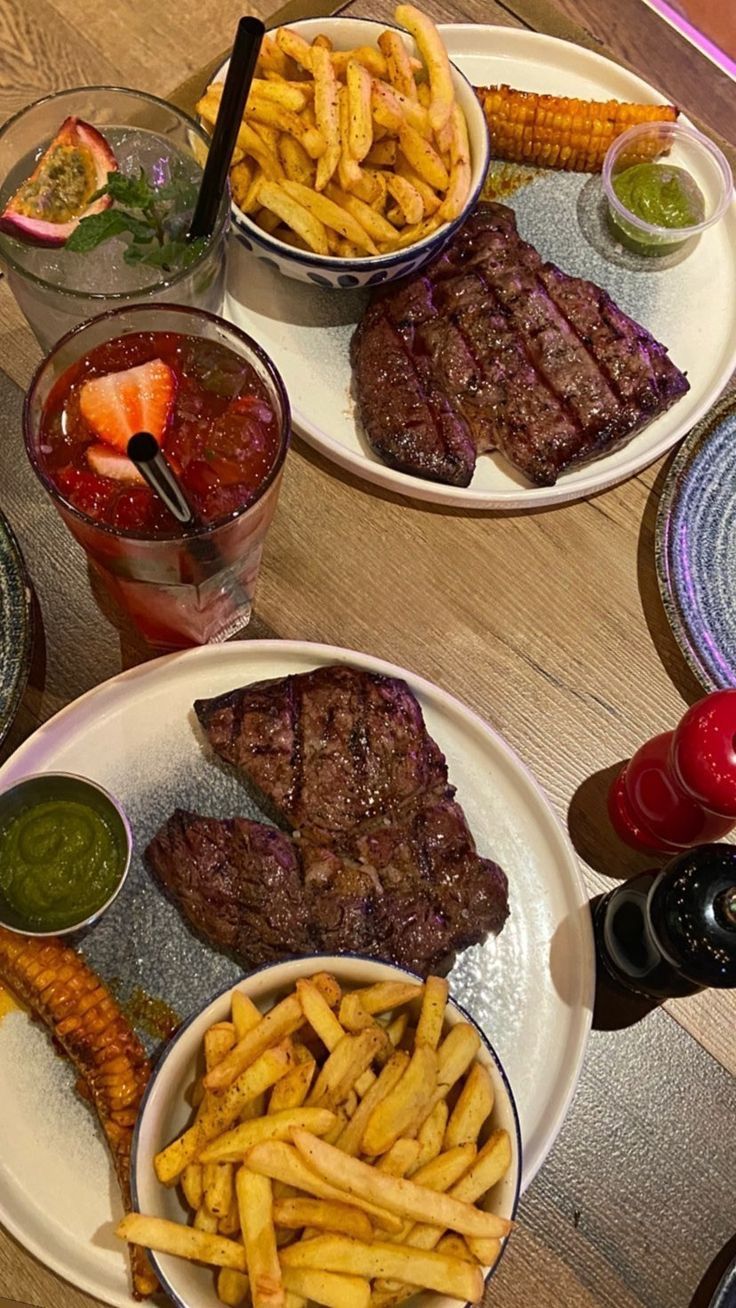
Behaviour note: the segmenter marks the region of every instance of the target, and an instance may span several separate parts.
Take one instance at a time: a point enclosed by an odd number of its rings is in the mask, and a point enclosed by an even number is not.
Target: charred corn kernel
[[[476,89],[490,129],[492,157],[516,163],[574,171],[599,172],[606,153],[613,140],[630,126],[646,122],[675,121],[679,111],[671,105],[641,105],[616,101],[600,102],[519,91],[505,85]],[[660,151],[654,135],[650,146],[646,139],[641,152],[641,158],[655,157]]]

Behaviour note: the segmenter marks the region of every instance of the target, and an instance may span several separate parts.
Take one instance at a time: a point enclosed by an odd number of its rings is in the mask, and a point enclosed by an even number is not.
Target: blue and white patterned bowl
[[[296,280],[336,289],[372,286],[393,281],[416,271],[440,253],[475,205],[485,180],[490,158],[489,136],[483,110],[468,79],[453,64],[452,71],[457,100],[466,115],[471,155],[471,186],[466,205],[457,219],[445,224],[430,236],[408,248],[387,254],[352,260],[316,254],[291,247],[263,230],[233,203],[232,214],[235,232],[248,251],[260,261],[277,268],[283,275]],[[373,20],[336,17],[302,20],[288,25],[310,42],[320,33],[329,37],[335,50],[347,50],[363,45],[376,45],[377,35],[391,25]],[[411,53],[416,53],[415,44],[406,32],[397,29]],[[223,81],[228,65],[227,60],[214,76],[214,81]]]

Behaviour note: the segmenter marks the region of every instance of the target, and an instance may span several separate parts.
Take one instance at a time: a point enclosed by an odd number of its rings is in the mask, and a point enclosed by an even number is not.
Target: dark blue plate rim
[[[19,629],[19,644],[14,647],[10,659],[0,667],[0,683],[8,687],[4,709],[0,714],[0,746],[4,740],[16,715],[27,681],[30,669],[33,627],[32,612],[32,591],[29,575],[18,541],[4,514],[0,510],[0,543],[4,556],[0,556],[0,566],[5,572],[10,582],[8,589],[11,604]]]
[[[660,595],[671,630],[689,667],[706,691],[731,688],[733,683],[717,679],[704,659],[699,643],[678,598],[678,587],[673,583],[671,529],[673,510],[693,459],[724,419],[736,412],[736,394],[732,391],[722,397],[694,427],[683,442],[672,464],[663,487],[658,508],[655,531],[655,559]]]

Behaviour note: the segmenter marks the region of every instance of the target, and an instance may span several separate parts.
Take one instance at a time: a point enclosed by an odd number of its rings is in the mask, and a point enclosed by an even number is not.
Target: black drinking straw
[[[252,17],[243,17],[239,22],[211,143],[188,236],[190,240],[210,236],[214,229],[227,179],[229,169],[253,76],[265,28],[261,21]]]
[[[182,524],[196,527],[202,525],[201,520],[189,500],[182,486],[164,455],[155,437],[149,432],[141,431],[130,438],[127,448],[128,456],[156,495],[160,498],[178,522]]]

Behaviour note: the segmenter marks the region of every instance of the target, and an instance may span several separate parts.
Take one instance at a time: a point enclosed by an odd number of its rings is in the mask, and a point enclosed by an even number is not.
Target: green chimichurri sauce
[[[125,852],[119,835],[97,810],[79,801],[51,799],[34,804],[17,813],[0,825],[0,891],[8,908],[18,919],[17,926],[31,930],[58,930],[83,920],[104,904],[114,891],[124,866]]]
[[[613,176],[612,183],[615,194],[628,211],[646,222],[659,227],[675,229],[697,225],[705,216],[705,202],[701,190],[687,171],[674,165],[657,163],[641,163],[632,166]],[[647,241],[645,234],[638,234],[638,240]]]

